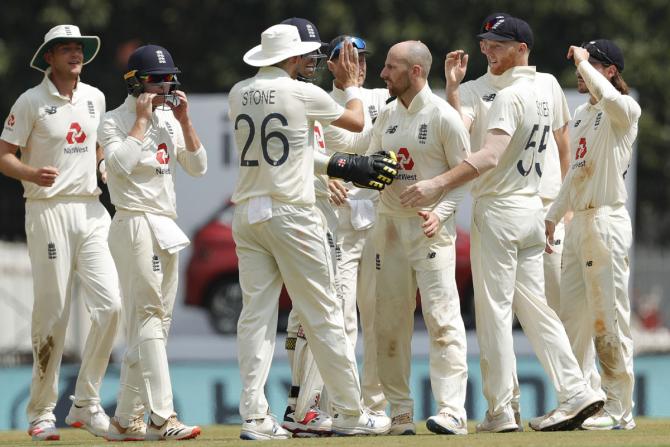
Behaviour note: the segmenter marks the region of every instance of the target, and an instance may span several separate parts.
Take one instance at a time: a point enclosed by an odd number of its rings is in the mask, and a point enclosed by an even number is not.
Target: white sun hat
[[[261,44],[253,48],[246,53],[243,58],[244,62],[252,66],[258,67],[269,66],[293,56],[303,55],[321,48],[321,42],[303,42],[300,37],[298,28],[292,25],[279,24],[270,27],[261,34]]]
[[[45,35],[43,44],[36,51],[29,66],[40,71],[45,72],[49,66],[42,56],[51,48],[53,44],[60,42],[69,42],[74,41],[82,44],[84,57],[83,61],[83,65],[91,62],[98,52],[100,47],[100,39],[96,36],[82,36],[78,27],[74,25],[58,25],[49,30]]]

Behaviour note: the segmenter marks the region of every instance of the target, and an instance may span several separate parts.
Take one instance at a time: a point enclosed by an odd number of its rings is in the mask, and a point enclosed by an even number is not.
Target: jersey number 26
[[[263,156],[266,162],[272,166],[280,166],[287,160],[289,153],[289,143],[287,137],[279,131],[273,131],[266,134],[266,129],[269,122],[273,119],[279,120],[282,126],[287,126],[288,124],[286,117],[279,113],[271,113],[264,118],[261,124],[260,134],[261,142],[261,148]],[[246,121],[249,127],[249,133],[241,154],[241,158],[240,165],[244,167],[250,167],[259,166],[259,160],[247,159],[247,153],[253,141],[255,134],[255,125],[252,118],[246,114],[239,114],[235,121],[235,130],[237,130],[240,121]],[[268,152],[268,141],[274,138],[279,139],[282,145],[282,151],[281,156],[277,159],[273,159]]]

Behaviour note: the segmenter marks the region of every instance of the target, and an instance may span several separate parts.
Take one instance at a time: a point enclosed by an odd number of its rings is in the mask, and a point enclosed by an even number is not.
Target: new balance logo
[[[56,250],[55,243],[51,242],[49,242],[47,247],[48,249],[48,258],[49,260],[53,260],[57,258],[57,254]]]
[[[152,257],[152,270],[155,272],[159,272],[160,270],[160,261],[157,255],[154,254]]]
[[[51,115],[56,113],[57,111],[57,107],[55,106],[45,106],[44,108],[44,112],[47,114]]]
[[[420,144],[425,144],[427,139],[428,127],[426,123],[420,125],[418,135],[418,139]]]
[[[436,256],[436,252],[432,251],[428,253],[427,259],[434,259]]]
[[[394,134],[396,131],[398,126],[397,125],[393,125],[388,127],[385,133],[390,134]]]
[[[492,93],[487,95],[482,96],[482,100],[486,102],[491,102],[495,99],[496,95],[496,93]]]
[[[581,122],[581,120],[576,120],[574,124],[574,126],[575,128],[579,126]]]

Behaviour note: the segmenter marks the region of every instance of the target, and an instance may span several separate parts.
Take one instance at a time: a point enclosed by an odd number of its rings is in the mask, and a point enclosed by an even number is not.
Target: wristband
[[[347,87],[344,91],[345,95],[345,103],[347,103],[351,100],[353,99],[357,99],[361,100],[360,88],[359,87],[349,86],[351,87]]]

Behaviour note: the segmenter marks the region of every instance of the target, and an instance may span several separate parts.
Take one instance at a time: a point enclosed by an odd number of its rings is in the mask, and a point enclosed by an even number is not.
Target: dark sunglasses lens
[[[161,75],[147,75],[145,79],[147,83],[157,83],[172,82],[174,79],[175,75],[173,74],[163,74]]]
[[[366,48],[366,44],[363,39],[356,37],[352,37],[354,38],[350,38],[350,41],[355,48],[359,50],[362,50]],[[341,41],[334,47],[330,54],[329,59],[332,59],[338,57],[341,50],[344,44],[344,41]]]

